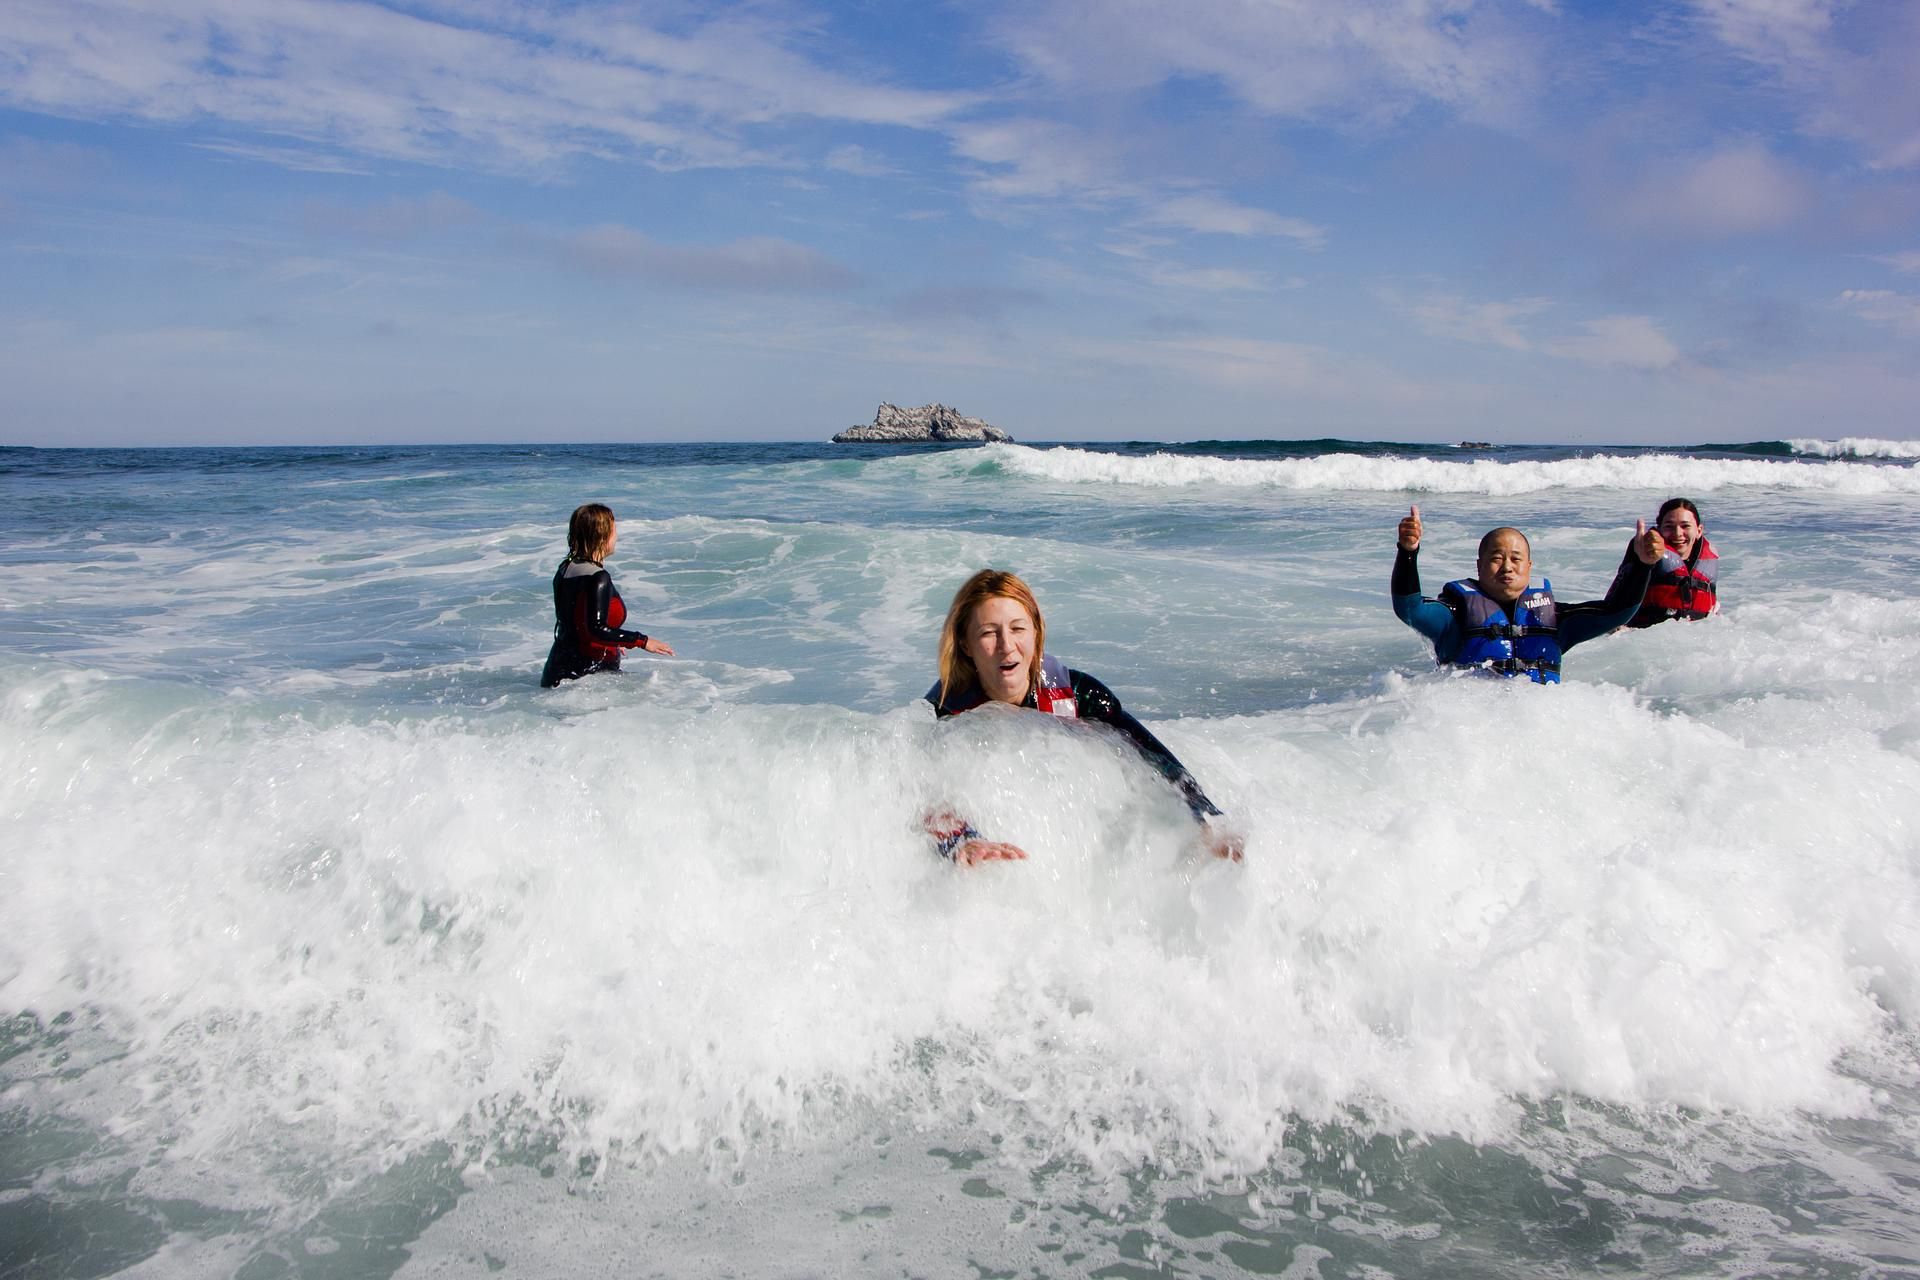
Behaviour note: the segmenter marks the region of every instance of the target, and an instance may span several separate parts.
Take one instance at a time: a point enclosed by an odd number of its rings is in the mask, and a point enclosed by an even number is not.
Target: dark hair
[[[1503,534],[1511,534],[1519,538],[1526,549],[1530,559],[1530,542],[1522,532],[1516,528],[1503,526],[1489,531],[1484,535],[1479,544],[1476,555],[1476,560],[1485,556],[1494,539]]]
[[[615,519],[610,508],[600,503],[588,503],[577,507],[570,516],[568,532],[569,560],[598,562],[614,529]]]
[[[977,606],[990,599],[1005,598],[1016,602],[1027,612],[1033,623],[1034,639],[1030,668],[1030,683],[1038,680],[1045,642],[1045,624],[1035,597],[1026,583],[1016,573],[987,569],[976,573],[959,588],[952,600],[942,629],[939,650],[939,667],[942,699],[951,690],[961,688],[979,679],[973,663],[966,651],[964,633]]]
[[[1656,520],[1656,524],[1663,520],[1671,512],[1677,509],[1683,509],[1691,513],[1697,522],[1701,522],[1700,512],[1695,504],[1687,498],[1677,497],[1669,499],[1660,506]]]

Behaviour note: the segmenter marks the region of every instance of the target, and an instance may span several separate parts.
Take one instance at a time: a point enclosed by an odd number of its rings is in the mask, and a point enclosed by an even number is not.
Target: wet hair
[[[579,562],[598,562],[614,529],[615,519],[610,508],[600,503],[588,503],[577,507],[570,517],[568,531],[568,559]]]
[[[1488,531],[1481,540],[1476,553],[1476,561],[1485,557],[1494,542],[1500,535],[1509,534],[1519,538],[1526,549],[1530,560],[1530,542],[1522,532],[1516,528],[1503,526]]]
[[[1038,681],[1045,642],[1045,625],[1040,609],[1030,588],[1018,575],[1007,571],[985,569],[974,574],[957,591],[949,607],[941,634],[939,649],[940,694],[943,701],[950,690],[960,689],[978,681],[978,675],[966,650],[964,633],[977,606],[989,600],[999,598],[1011,599],[1022,606],[1032,620],[1034,631],[1029,683]]]
[[[1674,510],[1683,509],[1689,512],[1694,516],[1696,523],[1701,523],[1701,517],[1698,508],[1691,500],[1681,497],[1676,497],[1669,499],[1660,506],[1656,520],[1656,524],[1662,521]]]

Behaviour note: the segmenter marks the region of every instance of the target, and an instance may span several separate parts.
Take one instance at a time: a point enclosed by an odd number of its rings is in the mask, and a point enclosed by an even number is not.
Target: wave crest
[[[1920,459],[1920,441],[1900,441],[1858,437],[1847,437],[1836,440],[1794,439],[1786,441],[1795,453],[1824,458],[1857,458]]]
[[[1630,456],[1602,455],[1553,461],[1450,461],[1337,454],[1287,460],[1234,460],[1159,454],[1135,457],[1071,448],[1036,449],[1016,444],[987,446],[1006,471],[1050,481],[1173,488],[1200,485],[1298,490],[1516,495],[1559,489],[1608,489],[1707,492],[1746,487],[1798,490],[1853,495],[1920,494],[1920,472],[1904,468],[1826,463],[1688,458],[1665,454]]]

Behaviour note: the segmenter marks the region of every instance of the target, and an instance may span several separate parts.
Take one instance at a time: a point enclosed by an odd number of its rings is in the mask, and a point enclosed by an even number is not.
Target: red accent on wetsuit
[[[1070,685],[1050,686],[1043,682],[1035,690],[1037,709],[1058,717],[1072,719],[1078,719],[1078,707],[1075,695]]]
[[[589,600],[583,595],[576,604],[575,626],[585,652],[592,661],[611,667],[618,667],[623,646],[599,642],[591,638],[588,623]],[[605,620],[608,628],[621,629],[626,619],[626,611],[620,595],[616,591],[611,594]]]

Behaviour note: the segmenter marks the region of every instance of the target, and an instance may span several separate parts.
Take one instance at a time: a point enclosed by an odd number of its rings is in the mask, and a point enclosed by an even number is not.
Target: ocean
[[[1920,443],[1818,439],[1690,448],[1461,448],[1329,440],[939,448],[805,444],[0,451],[0,1277],[1240,1277],[1916,1276],[1920,1262]],[[1722,613],[1582,645],[1555,688],[1445,675],[1387,600],[1396,520],[1420,505],[1426,592],[1464,575],[1487,527],[1518,524],[1563,601],[1603,595],[1634,526],[1670,495],[1694,498],[1721,558]],[[1247,840],[1243,865],[1199,858],[1178,796],[1111,736],[1037,715],[978,713],[937,725],[924,702],[946,601],[972,570],[1013,568],[1036,588],[1054,654],[1099,677],[1178,754]],[[538,689],[568,511],[594,499],[620,517],[612,572],[637,625],[679,651],[552,691]],[[933,857],[915,819],[938,802],[1030,850],[1028,862],[959,870]]]

